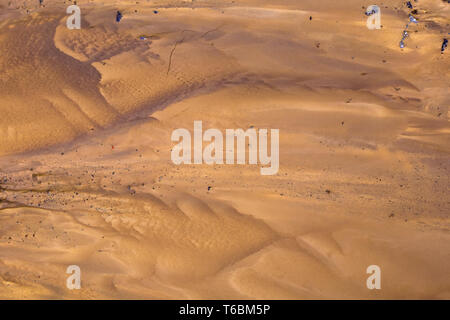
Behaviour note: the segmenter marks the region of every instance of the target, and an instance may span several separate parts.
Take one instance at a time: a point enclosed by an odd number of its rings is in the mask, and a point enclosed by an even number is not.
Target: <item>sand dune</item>
[[[24,299],[59,298],[234,299],[379,299],[450,299],[450,281],[448,267],[450,250],[449,155],[450,150],[448,50],[442,55],[439,48],[446,31],[450,5],[434,0],[418,2],[420,23],[412,27],[405,49],[397,47],[409,13],[401,0],[382,7],[382,30],[367,30],[363,6],[373,4],[365,1],[238,0],[234,1],[78,1],[82,10],[82,30],[67,30],[64,1],[45,2],[45,8],[25,0],[25,7],[8,6],[8,1],[0,0],[0,297]],[[194,120],[202,120],[204,128],[276,128],[280,130],[280,171],[274,176],[261,176],[258,165],[174,165],[171,161],[171,132],[179,127],[193,130]],[[382,268],[382,290],[366,289],[366,267],[375,264]],[[68,290],[65,285],[68,265],[80,265],[82,272],[82,290]],[[120,24],[113,20],[117,9],[125,14]]]

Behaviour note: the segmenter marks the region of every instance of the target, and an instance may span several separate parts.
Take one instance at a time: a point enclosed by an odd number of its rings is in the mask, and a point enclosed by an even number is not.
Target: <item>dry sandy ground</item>
[[[420,23],[412,26],[404,50],[398,46],[409,12],[401,0],[382,4],[382,30],[367,30],[364,9],[374,1],[294,0],[176,1],[78,1],[82,10],[82,30],[67,30],[64,1],[46,1],[42,9],[33,1],[19,1],[27,5],[15,9],[0,0],[0,258],[0,298],[77,298],[88,299],[111,298],[189,299],[232,298],[294,299],[327,298],[450,299],[450,201],[449,50],[441,55],[440,46],[449,29],[449,4],[436,0],[414,2]],[[202,120],[204,128],[280,128],[280,171],[274,176],[260,176],[259,165],[174,165],[170,160],[171,132],[178,127],[193,130],[193,120]],[[65,285],[68,265],[80,265],[82,274],[82,290],[68,290]],[[381,266],[381,290],[367,290],[367,266]],[[119,25],[114,19],[118,8],[125,14]]]

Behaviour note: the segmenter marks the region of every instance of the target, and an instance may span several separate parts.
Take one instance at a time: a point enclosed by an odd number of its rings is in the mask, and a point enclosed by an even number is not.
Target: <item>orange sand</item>
[[[382,7],[382,30],[367,30],[364,10],[372,1],[292,0],[178,1],[78,1],[82,11],[82,30],[67,30],[64,1],[54,1],[42,9],[30,0],[27,8],[8,8],[8,1],[0,0],[0,298],[25,299],[57,298],[236,299],[321,299],[328,298],[450,299],[449,111],[450,49],[441,55],[440,46],[448,24],[450,6],[439,0],[420,0],[419,25],[413,25],[404,50],[397,47],[409,14],[401,0]],[[170,158],[172,130],[179,128],[192,129],[194,120],[202,120],[205,128],[280,128],[280,170],[275,176],[261,176],[258,165],[174,165]],[[68,290],[65,285],[68,265],[80,265],[82,272],[82,290]],[[366,289],[366,267],[378,264],[382,269],[381,290]],[[113,20],[118,9],[125,14],[119,25]]]

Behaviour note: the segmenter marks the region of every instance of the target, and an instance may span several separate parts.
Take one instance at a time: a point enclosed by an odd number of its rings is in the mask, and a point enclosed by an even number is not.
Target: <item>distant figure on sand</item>
[[[116,22],[120,22],[121,18],[122,20],[122,15],[120,11],[117,11],[116,18]]]
[[[441,53],[445,53],[444,52],[447,47],[448,43],[448,39],[444,39],[441,47]]]

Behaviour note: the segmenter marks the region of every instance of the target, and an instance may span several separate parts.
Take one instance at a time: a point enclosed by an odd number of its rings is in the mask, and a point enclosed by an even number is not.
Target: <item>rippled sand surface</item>
[[[405,49],[398,46],[409,12],[401,0],[382,6],[382,29],[367,30],[365,11],[368,1],[252,0],[218,1],[78,1],[82,11],[82,30],[67,30],[64,1],[44,1],[45,7],[39,7],[35,1],[22,1],[19,7],[0,0],[0,298],[24,299],[99,298],[190,299],[375,299],[450,299],[450,201],[449,49],[440,54],[442,39],[447,35],[450,5],[440,0],[422,0],[416,4],[419,23],[411,26]],[[203,128],[274,128],[280,130],[280,170],[275,176],[261,176],[259,165],[174,165],[171,160],[171,132],[180,127],[192,131],[194,120],[203,120]],[[83,273],[81,290],[66,289],[66,267],[77,264]],[[381,290],[367,290],[368,265],[381,266]],[[119,24],[114,21],[117,9],[125,16]]]

